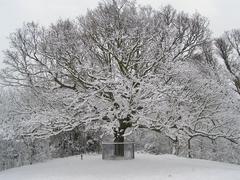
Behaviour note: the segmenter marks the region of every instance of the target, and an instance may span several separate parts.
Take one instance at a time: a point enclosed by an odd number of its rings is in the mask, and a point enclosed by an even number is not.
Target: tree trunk
[[[124,143],[124,137],[123,135],[125,131],[125,129],[116,128],[119,130],[116,130],[115,128],[114,133],[114,142],[118,144],[115,144],[114,153],[115,156],[124,156],[124,146],[123,141]]]
[[[180,150],[178,138],[176,136],[176,139],[172,139],[170,138],[172,142],[172,154],[177,155],[179,155],[179,150]]]
[[[119,126],[118,128],[113,128],[114,134],[114,142],[118,144],[115,144],[115,148],[114,153],[115,156],[124,156],[124,134],[127,128],[131,127],[132,125],[130,121],[129,123],[130,119],[130,115],[129,114],[126,118],[122,119],[120,119],[118,120],[120,125]]]
[[[187,143],[188,151],[188,157],[191,158],[192,158],[191,151],[191,139],[192,138],[188,139]]]

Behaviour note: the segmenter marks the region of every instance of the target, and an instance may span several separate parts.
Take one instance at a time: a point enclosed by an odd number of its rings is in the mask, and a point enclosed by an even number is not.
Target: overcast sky
[[[66,18],[74,18],[79,15],[86,13],[87,9],[91,9],[97,6],[97,5],[100,0],[0,0],[0,68],[2,65],[2,61],[3,57],[1,51],[8,48],[8,39],[7,38],[11,32],[13,32],[18,28],[22,26],[23,22],[35,21],[43,25],[47,25],[51,23],[56,21],[59,17]],[[191,13],[198,12],[207,17],[210,21],[210,27],[216,37],[224,32],[224,31],[235,28],[240,28],[240,0],[136,0],[138,4],[151,4],[154,8],[158,8],[163,5],[170,4],[178,10],[182,10]]]

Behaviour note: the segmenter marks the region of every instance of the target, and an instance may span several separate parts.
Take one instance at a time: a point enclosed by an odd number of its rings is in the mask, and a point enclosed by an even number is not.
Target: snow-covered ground
[[[110,160],[101,160],[101,156],[97,155],[84,156],[84,160],[81,160],[80,156],[68,157],[70,158],[57,159],[50,161],[8,170],[0,172],[0,180],[169,180],[240,180],[240,166],[203,160],[198,160],[181,158],[170,155],[159,155],[137,154],[135,160],[120,160],[116,161]]]

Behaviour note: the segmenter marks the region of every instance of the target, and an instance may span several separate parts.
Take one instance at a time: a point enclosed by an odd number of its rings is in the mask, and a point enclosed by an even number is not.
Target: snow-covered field
[[[159,155],[137,154],[135,160],[123,160],[113,161],[101,160],[101,156],[95,155],[85,156],[83,160],[78,156],[54,160],[29,166],[20,167],[0,172],[0,180],[169,180],[240,180],[240,166],[203,160],[198,160],[181,158],[170,155]]]

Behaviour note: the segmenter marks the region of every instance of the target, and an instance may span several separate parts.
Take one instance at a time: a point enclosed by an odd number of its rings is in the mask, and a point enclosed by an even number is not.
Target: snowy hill
[[[48,162],[35,164],[35,165],[16,168],[0,172],[0,180],[111,180],[168,180],[166,179],[173,180],[240,180],[240,166],[203,160],[198,160],[181,158],[170,155],[159,155],[159,156],[144,154],[137,154],[135,160],[117,161],[107,161],[101,160],[101,156],[97,155],[85,156],[83,161],[79,156],[60,159],[56,159]]]

